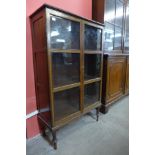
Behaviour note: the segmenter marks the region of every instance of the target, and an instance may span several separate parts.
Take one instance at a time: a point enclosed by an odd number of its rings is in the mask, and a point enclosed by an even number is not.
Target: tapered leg
[[[53,126],[51,126],[45,121],[44,120],[43,118],[42,120],[42,116],[41,118],[39,114],[38,117],[41,121],[43,123],[44,123],[43,131],[42,135],[45,136],[46,136],[46,128],[47,128],[51,131],[53,136],[52,142],[51,144],[50,138],[49,140],[47,136],[46,138],[51,145],[52,143],[52,145],[56,151],[57,147],[57,141],[56,134],[56,130],[53,130],[52,127]]]
[[[46,135],[46,128],[44,128],[42,134],[45,138]]]
[[[100,107],[96,108],[96,114],[97,118],[96,121],[100,120],[99,119],[99,108]]]
[[[53,144],[55,151],[57,148],[57,144],[56,131],[53,131]]]

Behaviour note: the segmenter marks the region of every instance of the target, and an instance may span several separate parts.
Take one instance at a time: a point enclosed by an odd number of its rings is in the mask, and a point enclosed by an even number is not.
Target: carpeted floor
[[[105,116],[100,112],[99,122],[95,121],[96,115],[94,114],[92,115],[88,114],[84,116],[77,120],[76,120],[60,129],[57,134],[58,144],[58,149],[55,151],[50,145],[47,140],[45,140],[42,136],[38,136],[34,138],[27,140],[26,144],[27,150],[27,155],[128,155],[129,153],[129,97],[125,97],[114,104],[110,107],[109,111]]]

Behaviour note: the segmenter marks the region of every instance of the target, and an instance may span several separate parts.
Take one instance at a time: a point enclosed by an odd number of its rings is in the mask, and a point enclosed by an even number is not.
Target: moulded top
[[[66,14],[68,14],[73,16],[87,21],[90,22],[103,26],[104,26],[104,24],[96,21],[85,18],[72,13],[64,10],[50,5],[45,3],[46,4],[44,4],[40,7],[34,12],[30,15],[30,18],[34,15],[38,13],[40,11],[45,8],[47,8],[62,12]]]

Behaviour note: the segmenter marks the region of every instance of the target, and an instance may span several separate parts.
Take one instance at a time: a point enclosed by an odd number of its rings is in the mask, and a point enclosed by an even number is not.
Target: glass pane
[[[126,50],[130,49],[129,48],[129,7],[127,6],[126,10],[126,14],[125,27],[125,44],[124,45]]]
[[[114,25],[107,23],[105,23],[104,36],[104,49],[107,50],[113,50],[113,46],[114,36]]]
[[[85,49],[88,50],[101,50],[101,29],[91,26],[87,25],[85,25]]]
[[[114,23],[115,15],[115,0],[106,0],[105,6],[105,10],[104,21],[107,21],[111,23]]]
[[[100,100],[100,82],[96,82],[94,83],[88,84],[84,86],[84,105],[85,107],[95,103],[96,102]]]
[[[121,27],[123,26],[122,23],[123,25],[122,19],[123,21],[123,4],[124,3],[120,2],[120,0],[116,0],[116,11],[115,24]]]
[[[51,16],[50,24],[51,28],[51,44],[52,48],[57,49],[80,49],[80,23],[73,21],[57,17],[53,16]]]
[[[122,48],[122,29],[118,27],[115,26],[115,30],[114,43],[114,49],[117,50],[121,50]]]
[[[87,80],[95,78],[100,77],[101,61],[101,54],[85,54],[84,57],[84,79]]]
[[[59,120],[65,117],[78,111],[79,111],[80,99],[80,91],[79,87],[75,87],[77,88],[74,88],[67,90],[55,93],[54,96],[54,106],[55,110],[54,111],[55,121]]]
[[[70,84],[81,81],[80,80],[80,54],[63,53],[53,53],[52,56],[52,63],[53,79],[54,87],[56,87],[69,84]]]

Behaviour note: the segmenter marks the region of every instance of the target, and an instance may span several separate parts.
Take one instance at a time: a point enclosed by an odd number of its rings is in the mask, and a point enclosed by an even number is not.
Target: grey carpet
[[[84,116],[77,120],[76,120],[60,129],[57,134],[58,144],[58,149],[55,151],[50,145],[47,140],[45,140],[42,136],[38,136],[34,138],[27,140],[26,143],[27,155],[128,155],[129,153],[129,101],[129,97],[125,97],[114,104],[111,107],[108,113],[104,115],[100,113],[99,122],[96,122],[95,117],[94,110],[91,116],[90,114]]]

